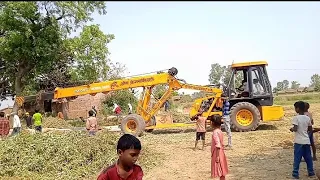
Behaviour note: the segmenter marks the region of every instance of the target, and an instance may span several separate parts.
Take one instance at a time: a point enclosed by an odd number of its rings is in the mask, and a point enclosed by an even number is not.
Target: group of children
[[[293,117],[292,122],[293,126],[290,131],[295,133],[294,138],[294,159],[292,177],[295,179],[299,179],[299,167],[303,157],[307,165],[308,177],[314,177],[316,176],[313,165],[313,161],[317,160],[316,153],[316,149],[313,136],[314,133],[320,131],[320,128],[313,128],[313,119],[311,113],[307,110],[309,110],[309,105],[307,102],[299,101],[294,104],[294,107],[297,115]],[[318,179],[320,179],[320,175],[318,171]],[[311,152],[313,152],[313,158]]]
[[[142,180],[143,176],[143,172],[140,166],[135,164],[137,160],[140,153],[141,148],[141,144],[138,138],[132,135],[128,134],[124,134],[118,141],[117,145],[117,149],[118,159],[114,164],[104,169],[100,174],[97,179],[100,180]],[[223,139],[223,133],[221,130],[221,125],[223,121],[220,116],[216,116],[211,120],[211,124],[213,128],[211,152],[211,174],[213,178],[218,177],[222,180],[224,180],[228,172],[227,158],[224,152]],[[197,132],[197,139],[201,139],[204,140],[205,136],[205,132]],[[201,116],[203,113],[199,113],[198,116],[200,120],[207,120]],[[203,127],[200,127],[201,131],[203,130]]]
[[[317,160],[313,137],[313,133],[320,131],[320,128],[312,128],[313,123],[312,114],[308,111],[309,107],[308,103],[301,101],[299,101],[294,104],[295,110],[298,114],[293,118],[292,122],[293,126],[290,131],[295,132],[294,145],[294,158],[293,171],[292,175],[294,179],[299,179],[299,169],[300,163],[303,157],[307,165],[308,173],[310,177],[317,177],[320,179],[320,174],[316,175],[313,166],[313,161]],[[97,180],[142,180],[143,174],[141,167],[135,164],[140,153],[141,147],[140,141],[134,135],[126,134],[119,139],[117,147],[117,151],[119,158],[117,162],[102,171]],[[210,121],[213,129],[211,147],[211,178],[220,178],[220,180],[224,180],[229,170],[226,156],[224,152],[223,137],[223,133],[221,130],[221,125],[227,121],[229,121],[229,104],[225,98],[224,105],[223,116],[214,116]],[[195,149],[199,140],[202,139],[202,150],[205,146],[206,118],[202,116],[203,112],[201,111],[191,119],[197,120],[197,127]],[[228,144],[231,146],[231,132],[230,132]],[[313,151],[313,156],[312,158],[311,151]]]

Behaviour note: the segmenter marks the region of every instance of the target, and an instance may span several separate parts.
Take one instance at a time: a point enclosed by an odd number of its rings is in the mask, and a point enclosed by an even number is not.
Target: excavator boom
[[[148,75],[141,77],[135,77],[126,79],[122,79],[110,81],[95,83],[90,84],[86,85],[72,87],[66,88],[56,88],[54,92],[54,99],[59,99],[64,98],[84,95],[89,94],[104,93],[112,91],[121,90],[125,89],[141,87],[145,87],[162,84],[166,84],[171,77],[168,73],[162,73],[160,74]]]

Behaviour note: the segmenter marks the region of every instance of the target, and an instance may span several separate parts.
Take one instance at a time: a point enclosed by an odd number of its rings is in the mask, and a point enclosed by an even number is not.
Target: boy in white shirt
[[[305,104],[303,101],[299,101],[294,104],[295,110],[298,114],[299,115],[294,116],[292,122],[293,126],[290,130],[291,132],[295,132],[294,141],[294,159],[292,176],[296,179],[299,179],[299,168],[302,157],[305,159],[307,165],[308,175],[310,177],[314,177],[315,173],[313,167],[313,162],[311,152],[309,134],[308,136],[308,132],[312,131],[312,126],[310,118],[304,114],[305,108]]]
[[[21,128],[21,124],[19,116],[18,117],[17,113],[12,113],[13,117],[13,130],[11,134],[11,136],[13,136],[20,133]]]

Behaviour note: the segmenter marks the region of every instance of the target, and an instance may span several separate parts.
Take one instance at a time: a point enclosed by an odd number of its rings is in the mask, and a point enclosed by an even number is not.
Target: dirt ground
[[[257,131],[245,133],[239,133],[235,132],[232,134],[233,150],[226,150],[226,154],[228,159],[230,173],[226,179],[241,180],[247,180],[251,179],[260,180],[280,180],[291,179],[291,175],[293,159],[293,151],[292,146],[293,134],[288,130],[291,126],[291,118],[294,114],[293,108],[290,106],[285,107],[286,113],[285,119],[281,121],[262,124]],[[210,149],[211,133],[207,132],[206,140],[208,143],[204,151],[199,150],[193,151],[192,149],[194,145],[195,132],[179,133],[171,131],[149,134],[142,137],[142,141],[143,145],[152,148],[155,153],[161,153],[165,159],[154,168],[145,172],[145,180],[169,180],[180,179],[203,180],[210,179],[210,168],[211,158]],[[315,121],[315,126],[320,127],[320,112],[318,111],[320,104],[312,104],[311,107]],[[312,179],[307,177],[306,164],[302,162],[300,169],[300,179]],[[320,160],[314,164],[315,169],[320,169]],[[320,142],[320,134],[314,137]],[[318,157],[320,158],[320,150],[318,145]],[[227,137],[225,134],[224,141],[227,142]]]

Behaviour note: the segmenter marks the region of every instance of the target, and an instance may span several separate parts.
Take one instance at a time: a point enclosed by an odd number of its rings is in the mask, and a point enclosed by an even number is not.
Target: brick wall
[[[94,96],[90,95],[80,96],[77,98],[68,102],[60,104],[63,106],[57,109],[64,109],[64,114],[65,118],[72,119],[82,117],[88,117],[88,111],[91,110],[92,106],[95,106],[97,111],[97,117],[102,116],[103,108],[102,103],[105,98],[108,95],[101,93],[99,93]]]

